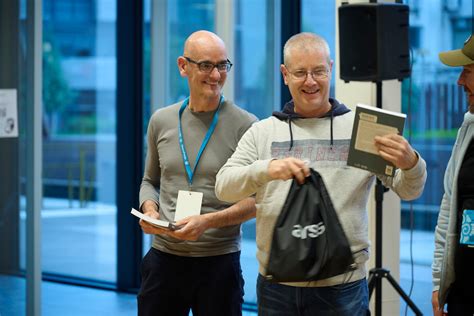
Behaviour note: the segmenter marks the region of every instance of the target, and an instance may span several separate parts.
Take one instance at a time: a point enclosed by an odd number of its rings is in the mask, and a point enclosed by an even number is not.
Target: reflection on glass
[[[335,23],[336,6],[334,2],[329,1],[323,2],[324,1],[317,2],[310,0],[303,0],[301,4],[301,17],[302,23],[301,28],[303,32],[311,32],[321,36],[327,41],[331,52],[331,59],[336,63],[335,56]],[[330,97],[335,97],[335,79],[334,66],[331,80]]]
[[[415,229],[432,232],[436,224],[440,201],[444,192],[443,185],[444,173],[458,129],[467,110],[467,102],[465,94],[456,82],[461,68],[445,67],[438,59],[438,52],[461,47],[466,39],[472,32],[473,21],[471,1],[457,1],[456,10],[452,12],[447,6],[433,7],[424,7],[415,4],[410,7],[410,42],[412,49],[413,66],[411,87],[408,79],[403,82],[403,90],[402,109],[410,119],[406,131],[406,136],[411,137],[415,147],[420,152],[427,162],[429,180],[426,184],[423,196],[414,202],[415,214]],[[441,34],[440,40],[433,42],[428,39],[431,33],[426,30],[432,25],[436,29],[445,29],[444,20],[448,15],[451,19],[449,31]],[[402,209],[402,227],[408,228],[409,222],[408,206]],[[471,12],[468,16],[460,12]],[[408,98],[410,90],[412,96]]]
[[[115,110],[116,54],[115,50],[116,2],[107,0],[85,1],[63,0],[44,0],[43,41],[43,131],[43,208],[42,213],[43,253],[43,271],[49,273],[112,282],[116,281],[116,231],[115,176],[116,114]]]
[[[235,70],[235,91],[234,95],[236,104],[254,114],[261,119],[270,116],[273,110],[280,108],[279,101],[274,99],[274,89],[279,87],[274,86],[274,76],[280,76],[279,67],[274,61],[274,24],[273,19],[274,3],[270,1],[238,0],[234,3],[236,12],[235,19],[236,23],[235,30],[235,59],[233,72]]]
[[[416,266],[415,277],[414,301],[424,314],[432,314],[431,303],[425,299],[431,295],[431,265],[434,247],[434,230],[436,223],[441,199],[444,192],[443,185],[444,172],[450,155],[457,130],[467,109],[466,96],[456,82],[461,69],[444,67],[438,59],[438,52],[461,47],[464,41],[473,30],[472,0],[462,0],[443,5],[444,1],[436,0],[428,5],[422,5],[423,1],[408,1],[410,8],[410,30],[409,34],[413,65],[411,81],[406,78],[402,84],[402,110],[408,118],[404,136],[409,139],[412,145],[424,158],[427,164],[428,179],[422,196],[411,204],[402,202],[400,257],[401,285],[408,289],[410,280],[410,222],[412,218],[414,230],[412,242],[413,246],[413,260]]]
[[[214,19],[215,5],[214,0],[200,0],[196,1],[180,0],[168,1],[168,28],[170,31],[168,35],[168,42],[165,46],[168,50],[169,79],[171,83],[166,99],[169,105],[184,99],[189,95],[186,80],[181,77],[178,71],[176,60],[179,56],[183,54],[184,44],[187,37],[193,32],[204,29],[210,31],[214,31]]]

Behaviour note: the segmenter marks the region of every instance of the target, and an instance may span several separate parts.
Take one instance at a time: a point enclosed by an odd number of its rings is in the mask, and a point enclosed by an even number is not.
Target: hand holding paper
[[[180,227],[175,226],[174,223],[170,223],[170,222],[157,219],[153,218],[142,213],[132,208],[131,213],[133,215],[158,228],[170,230],[175,230],[179,228]]]

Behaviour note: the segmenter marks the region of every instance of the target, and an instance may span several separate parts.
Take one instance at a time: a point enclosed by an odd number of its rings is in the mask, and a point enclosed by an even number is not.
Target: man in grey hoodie
[[[445,65],[463,67],[458,79],[457,83],[464,88],[467,98],[469,111],[465,114],[463,122],[459,130],[445,174],[444,181],[444,193],[440,208],[437,225],[435,231],[435,245],[434,258],[432,266],[433,282],[432,306],[434,315],[441,316],[446,302],[449,315],[474,315],[474,275],[472,269],[474,265],[474,131],[474,38],[472,34],[466,41],[462,49],[439,53],[439,58]]]
[[[382,157],[392,162],[399,168],[393,177],[375,175],[367,171],[347,166],[347,156],[355,113],[336,100],[328,97],[333,62],[330,58],[329,47],[324,39],[312,33],[301,33],[290,38],[284,46],[284,64],[280,65],[283,78],[294,100],[286,104],[282,112],[253,125],[243,136],[235,152],[218,173],[216,184],[217,198],[230,202],[255,194],[257,206],[257,256],[259,263],[259,273],[257,284],[259,315],[365,315],[368,311],[368,294],[365,265],[369,250],[367,200],[376,176],[403,199],[415,199],[421,194],[426,178],[425,162],[401,135],[391,135],[376,138],[376,144]],[[355,270],[322,280],[287,283],[272,283],[265,279],[274,226],[283,206],[293,178],[302,183],[309,174],[309,167],[318,171],[324,181],[350,245],[356,265]]]

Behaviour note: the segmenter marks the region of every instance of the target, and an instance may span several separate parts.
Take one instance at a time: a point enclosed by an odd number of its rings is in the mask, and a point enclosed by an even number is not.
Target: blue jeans
[[[240,265],[240,252],[208,257],[183,257],[169,254],[151,248],[142,261],[141,270],[142,284],[137,297],[138,305],[138,315],[143,316],[171,316],[188,316],[191,309],[194,316],[241,316],[244,291],[244,282]]]
[[[370,315],[369,307],[368,288],[366,279],[340,285],[325,287],[296,287],[270,282],[259,274],[257,281],[258,312],[259,316],[301,316],[312,315],[324,316],[328,315],[347,316],[362,316]]]

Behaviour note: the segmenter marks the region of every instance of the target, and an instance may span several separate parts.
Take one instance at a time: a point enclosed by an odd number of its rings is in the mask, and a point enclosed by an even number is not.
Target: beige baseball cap
[[[474,64],[474,39],[473,34],[466,40],[462,49],[447,51],[439,53],[439,57],[442,63],[449,66],[462,66],[470,64]]]

